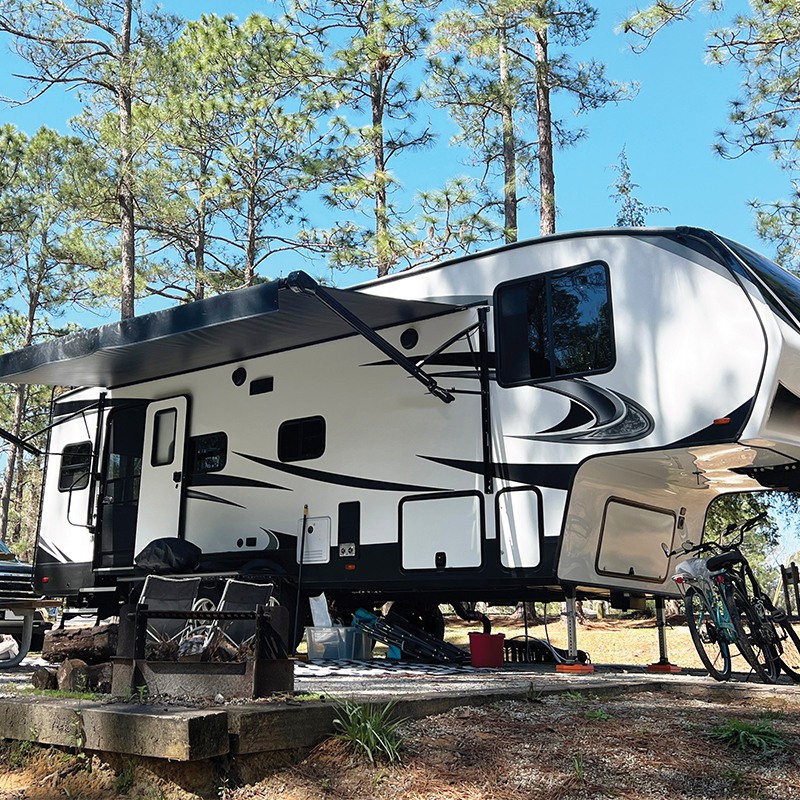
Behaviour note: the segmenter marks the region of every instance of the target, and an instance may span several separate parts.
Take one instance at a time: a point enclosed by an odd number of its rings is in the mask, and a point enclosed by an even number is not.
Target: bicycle
[[[663,544],[666,555],[710,552],[715,554],[705,558],[690,558],[677,565],[674,578],[684,598],[687,622],[693,642],[702,661],[711,676],[718,680],[728,680],[732,667],[730,645],[734,644],[759,678],[766,683],[774,682],[781,667],[794,680],[800,680],[800,640],[785,615],[773,606],[762,590],[745,557],[739,550],[744,534],[767,515],[763,513],[744,521],[730,524],[716,542],[708,542],[697,545],[687,542],[672,552]],[[736,541],[723,544],[721,539],[738,531]]]
[[[744,532],[766,517],[766,512],[741,523],[735,523],[727,527],[722,536],[728,535],[739,528],[737,540],[726,545],[722,554],[708,559],[710,570],[724,566],[732,576],[737,597],[743,595],[752,610],[747,612],[751,617],[754,612],[758,622],[759,630],[755,637],[762,649],[766,649],[768,656],[775,664],[775,677],[781,670],[795,682],[800,682],[800,636],[794,629],[786,612],[776,607],[770,598],[762,589],[746,558],[739,549],[743,540]],[[768,672],[768,665],[764,665]]]

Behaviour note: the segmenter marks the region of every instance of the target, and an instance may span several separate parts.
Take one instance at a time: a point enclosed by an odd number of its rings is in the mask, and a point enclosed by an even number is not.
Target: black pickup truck
[[[18,642],[21,638],[23,619],[8,609],[3,608],[3,601],[16,600],[34,600],[32,581],[32,566],[19,560],[16,556],[4,543],[0,541],[0,635],[12,635]],[[40,651],[43,645],[45,631],[51,627],[51,623],[46,620],[42,612],[37,611],[34,616],[33,632],[30,651]]]

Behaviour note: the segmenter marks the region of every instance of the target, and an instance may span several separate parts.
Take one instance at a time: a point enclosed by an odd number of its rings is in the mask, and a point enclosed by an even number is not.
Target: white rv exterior
[[[391,276],[332,295],[370,318],[369,326],[436,383],[433,395],[395,359],[347,326],[311,295],[262,286],[234,292],[221,312],[222,297],[118,324],[0,359],[0,375],[5,382],[84,385],[55,402],[35,572],[38,591],[108,608],[126,598],[140,576],[133,559],[153,539],[183,538],[202,549],[201,572],[281,576],[287,586],[357,604],[394,598],[515,600],[583,596],[672,595],[672,567],[661,546],[701,540],[707,506],[720,492],[800,488],[800,281],[749,251],[697,228],[592,232],[549,237]]]

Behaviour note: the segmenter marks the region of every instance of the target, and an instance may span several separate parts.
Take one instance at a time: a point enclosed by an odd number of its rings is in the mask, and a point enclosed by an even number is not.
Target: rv
[[[199,548],[194,570],[213,580],[233,575],[274,582],[284,604],[323,592],[343,611],[393,601],[435,609],[440,602],[479,600],[498,602],[596,597],[622,607],[642,597],[675,596],[667,550],[701,540],[707,507],[721,493],[800,487],[800,281],[762,256],[704,229],[611,229],[550,236],[391,275],[347,290],[323,288],[304,273],[67,336],[0,357],[0,379],[6,382],[81,387],[59,395],[53,404],[34,578],[36,591],[109,614],[134,596],[145,574],[137,559],[152,542],[183,540]]]

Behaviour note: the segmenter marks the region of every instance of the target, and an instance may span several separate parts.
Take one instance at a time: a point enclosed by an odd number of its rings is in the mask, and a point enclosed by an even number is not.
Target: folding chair
[[[202,578],[172,578],[153,575],[147,575],[138,604],[147,604],[149,611],[193,611]],[[148,636],[156,642],[171,642],[179,640],[187,627],[187,621],[183,619],[149,619],[147,628]]]
[[[255,611],[258,606],[268,606],[274,588],[274,584],[259,584],[229,579],[226,583],[217,610],[221,612]],[[218,626],[220,631],[230,643],[237,647],[250,643],[255,636],[256,630],[256,624],[254,620],[220,620]]]

